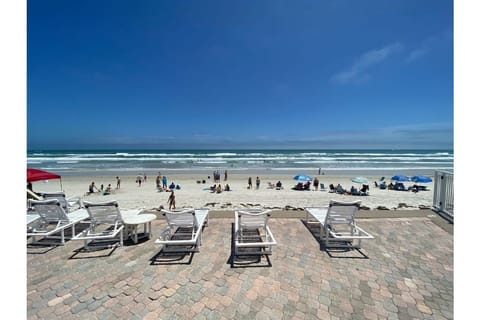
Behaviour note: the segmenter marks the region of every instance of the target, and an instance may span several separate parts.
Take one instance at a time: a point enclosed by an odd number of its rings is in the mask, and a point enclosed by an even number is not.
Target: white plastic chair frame
[[[90,217],[90,226],[72,239],[73,240],[84,240],[84,249],[87,250],[91,248],[96,241],[109,241],[114,240],[118,237],[119,238],[117,246],[123,246],[123,232],[124,226],[122,222],[121,212],[118,207],[118,203],[115,201],[102,202],[96,203],[84,201],[83,203]]]
[[[277,243],[268,225],[268,220],[271,210],[248,209],[246,210],[235,210],[234,237],[234,256],[247,255],[270,255],[272,252],[272,247],[276,245]],[[238,250],[245,248],[256,248],[259,250]]]
[[[326,248],[333,247],[337,248],[341,247],[356,248],[360,248],[362,239],[373,239],[374,237],[363,229],[356,225],[355,218],[362,201],[346,202],[335,201],[331,200],[328,207],[306,207],[305,210],[307,224],[320,224],[320,238],[324,243]],[[313,221],[309,219],[313,217]]]
[[[32,243],[48,244],[48,241],[38,241],[36,237],[40,236],[44,238],[60,239],[60,245],[65,245],[65,229],[72,227],[72,238],[75,237],[75,225],[80,222],[87,219],[88,215],[86,211],[81,209],[71,213],[67,213],[61,203],[58,199],[51,199],[47,200],[31,200],[30,203],[37,217],[34,215],[27,215],[27,236],[32,236]],[[55,241],[50,244],[59,245]],[[54,235],[60,232],[60,236],[56,236]]]
[[[57,199],[61,204],[64,209],[67,213],[72,212],[83,207],[82,201],[80,197],[73,197],[67,198],[64,192],[62,191],[56,191],[58,192],[41,193],[43,200],[53,199]]]
[[[155,242],[157,244],[163,244],[163,252],[167,253],[178,253],[197,252],[199,251],[199,247],[202,243],[202,235],[203,227],[208,225],[208,209],[199,209],[187,208],[185,209],[179,209],[174,211],[166,210],[161,211],[166,218],[167,222],[167,226],[163,231]]]

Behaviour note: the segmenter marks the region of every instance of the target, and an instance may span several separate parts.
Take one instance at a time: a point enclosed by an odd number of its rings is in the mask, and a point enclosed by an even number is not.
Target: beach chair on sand
[[[307,224],[319,224],[320,228],[320,239],[325,248],[361,248],[361,240],[366,239],[373,239],[374,237],[364,230],[356,225],[355,217],[362,201],[346,202],[335,201],[331,200],[328,207],[309,207],[305,208]]]
[[[65,210],[61,203],[56,199],[51,199],[47,200],[30,200],[30,205],[32,206],[34,214],[27,214],[27,236],[32,237],[32,244],[42,244],[65,245],[65,229],[72,227],[72,237],[75,237],[75,225],[89,218],[87,211],[85,209],[81,209],[68,213]],[[60,243],[56,242],[49,242],[49,239],[60,239]],[[37,237],[42,237],[42,240],[37,240]]]
[[[199,247],[202,243],[202,237],[203,227],[208,225],[208,219],[209,209],[199,209],[188,208],[184,209],[179,209],[174,211],[166,210],[161,211],[166,218],[167,222],[167,226],[154,243],[163,245],[162,253],[186,253],[197,252],[199,251]]]
[[[272,252],[272,247],[276,245],[277,243],[268,225],[268,220],[270,216],[270,210],[252,209],[247,210],[235,210],[234,237],[234,257],[240,256],[263,255],[270,255]]]

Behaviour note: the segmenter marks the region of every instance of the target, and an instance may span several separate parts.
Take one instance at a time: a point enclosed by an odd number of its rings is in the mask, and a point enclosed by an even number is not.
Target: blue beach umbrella
[[[396,175],[392,177],[391,180],[394,181],[408,181],[410,180],[407,176],[403,175]]]
[[[368,179],[364,177],[353,177],[355,178],[351,178],[351,181],[355,183],[363,184],[368,183]]]
[[[429,177],[420,175],[418,176],[412,176],[410,180],[416,183],[427,183],[432,182],[432,179]]]
[[[296,175],[293,179],[297,181],[312,181],[313,179],[309,176],[302,174],[298,174],[300,175]]]

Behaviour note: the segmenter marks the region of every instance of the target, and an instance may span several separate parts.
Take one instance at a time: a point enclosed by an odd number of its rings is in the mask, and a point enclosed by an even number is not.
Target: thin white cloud
[[[406,58],[406,62],[409,63],[411,63],[423,57],[428,54],[429,50],[426,46],[422,46],[422,47],[415,49],[409,52]]]
[[[424,39],[419,45],[411,50],[407,55],[405,59],[406,63],[411,63],[416,61],[426,56],[437,49],[441,46],[447,44],[453,44],[452,32],[451,28],[446,30],[442,32]]]
[[[367,72],[373,67],[381,63],[402,49],[402,45],[399,43],[394,43],[385,46],[379,49],[374,49],[364,53],[358,58],[354,62],[351,67],[332,76],[332,81],[339,84],[356,83],[364,82],[370,78],[370,74]]]

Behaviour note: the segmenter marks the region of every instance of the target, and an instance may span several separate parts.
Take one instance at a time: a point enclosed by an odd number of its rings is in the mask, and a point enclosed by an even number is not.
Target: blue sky
[[[411,148],[453,149],[453,0],[290,1],[121,1],[117,0],[75,1],[27,1],[27,149],[126,148]]]

